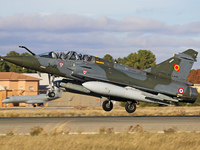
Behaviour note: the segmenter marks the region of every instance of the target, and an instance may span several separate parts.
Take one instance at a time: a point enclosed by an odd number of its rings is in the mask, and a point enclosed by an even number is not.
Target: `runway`
[[[73,107],[0,107],[1,112],[3,110],[42,110],[40,109],[47,110],[72,110],[75,108]]]
[[[51,131],[56,128],[62,127],[63,130],[71,132],[79,132],[77,131],[86,132],[99,132],[99,129],[103,127],[107,129],[109,128],[113,128],[114,132],[126,132],[130,126],[134,126],[138,125],[142,126],[144,130],[152,132],[157,131],[157,132],[162,131],[168,129],[172,127],[176,127],[180,131],[200,131],[200,116],[180,116],[176,117],[172,116],[164,116],[148,117],[144,116],[140,117],[134,116],[122,117],[72,117],[46,118],[42,117],[16,118],[0,118],[0,134],[5,134],[11,131],[15,133],[19,133],[24,134],[29,133],[31,129],[35,126],[40,126],[46,131]]]

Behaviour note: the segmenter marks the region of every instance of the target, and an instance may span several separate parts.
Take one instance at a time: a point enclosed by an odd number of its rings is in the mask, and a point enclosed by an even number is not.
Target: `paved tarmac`
[[[73,107],[34,107],[30,106],[32,107],[0,107],[0,110],[41,110],[39,109],[48,110],[72,110],[75,108]]]
[[[99,132],[100,127],[109,128],[113,128],[115,132],[126,132],[130,126],[134,126],[138,125],[142,126],[145,131],[150,131],[154,132],[155,131],[159,132],[170,128],[175,127],[180,131],[200,131],[200,116],[180,116],[176,117],[172,116],[158,116],[154,117],[138,116],[128,116],[126,117],[122,116],[117,117],[61,117],[49,118],[39,117],[7,118],[0,118],[0,134],[5,134],[12,130],[15,133],[29,133],[31,129],[35,126],[39,126],[43,128],[49,132],[56,128],[71,132],[71,133],[76,132]]]

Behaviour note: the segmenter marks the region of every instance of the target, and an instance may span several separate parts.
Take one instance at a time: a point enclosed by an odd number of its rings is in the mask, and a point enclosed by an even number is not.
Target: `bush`
[[[9,132],[5,134],[8,136],[13,136],[14,135],[13,131],[9,131]]]
[[[127,102],[120,102],[120,106],[122,107],[126,107],[125,106]]]
[[[172,127],[163,131],[165,132],[163,133],[176,133],[178,131],[177,127]]]
[[[44,129],[38,126],[34,126],[36,127],[31,128],[30,135],[32,136],[36,136],[40,134],[43,130]]]

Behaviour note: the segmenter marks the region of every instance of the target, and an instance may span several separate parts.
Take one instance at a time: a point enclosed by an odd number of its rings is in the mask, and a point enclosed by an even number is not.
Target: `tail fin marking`
[[[198,52],[192,49],[189,49],[181,53],[177,54],[176,54],[171,58],[153,67],[146,70],[148,72],[155,75],[159,75],[159,76],[173,80],[176,80],[182,82],[186,82],[188,76],[193,65],[193,63],[198,60],[196,60]]]

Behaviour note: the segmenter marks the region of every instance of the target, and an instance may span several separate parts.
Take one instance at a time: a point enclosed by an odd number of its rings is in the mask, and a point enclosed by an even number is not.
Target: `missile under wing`
[[[50,86],[53,81],[55,85],[51,87],[51,92],[48,93],[49,97],[54,97],[55,93],[54,86],[65,89],[66,91],[99,97],[105,100],[102,106],[105,111],[109,111],[113,109],[113,104],[111,100],[127,102],[125,107],[127,112],[131,113],[136,110],[136,103],[140,101],[168,105],[172,102],[179,102],[194,103],[197,98],[197,90],[191,87],[193,84],[186,81],[194,62],[196,61],[198,52],[192,49],[189,49],[181,53],[176,54],[172,57],[153,67],[143,70],[132,68],[128,66],[108,61],[101,58],[72,51],[53,51],[38,55],[28,50],[34,56],[6,56],[0,58],[15,64],[49,74]],[[67,78],[60,81],[54,82],[55,75]]]

